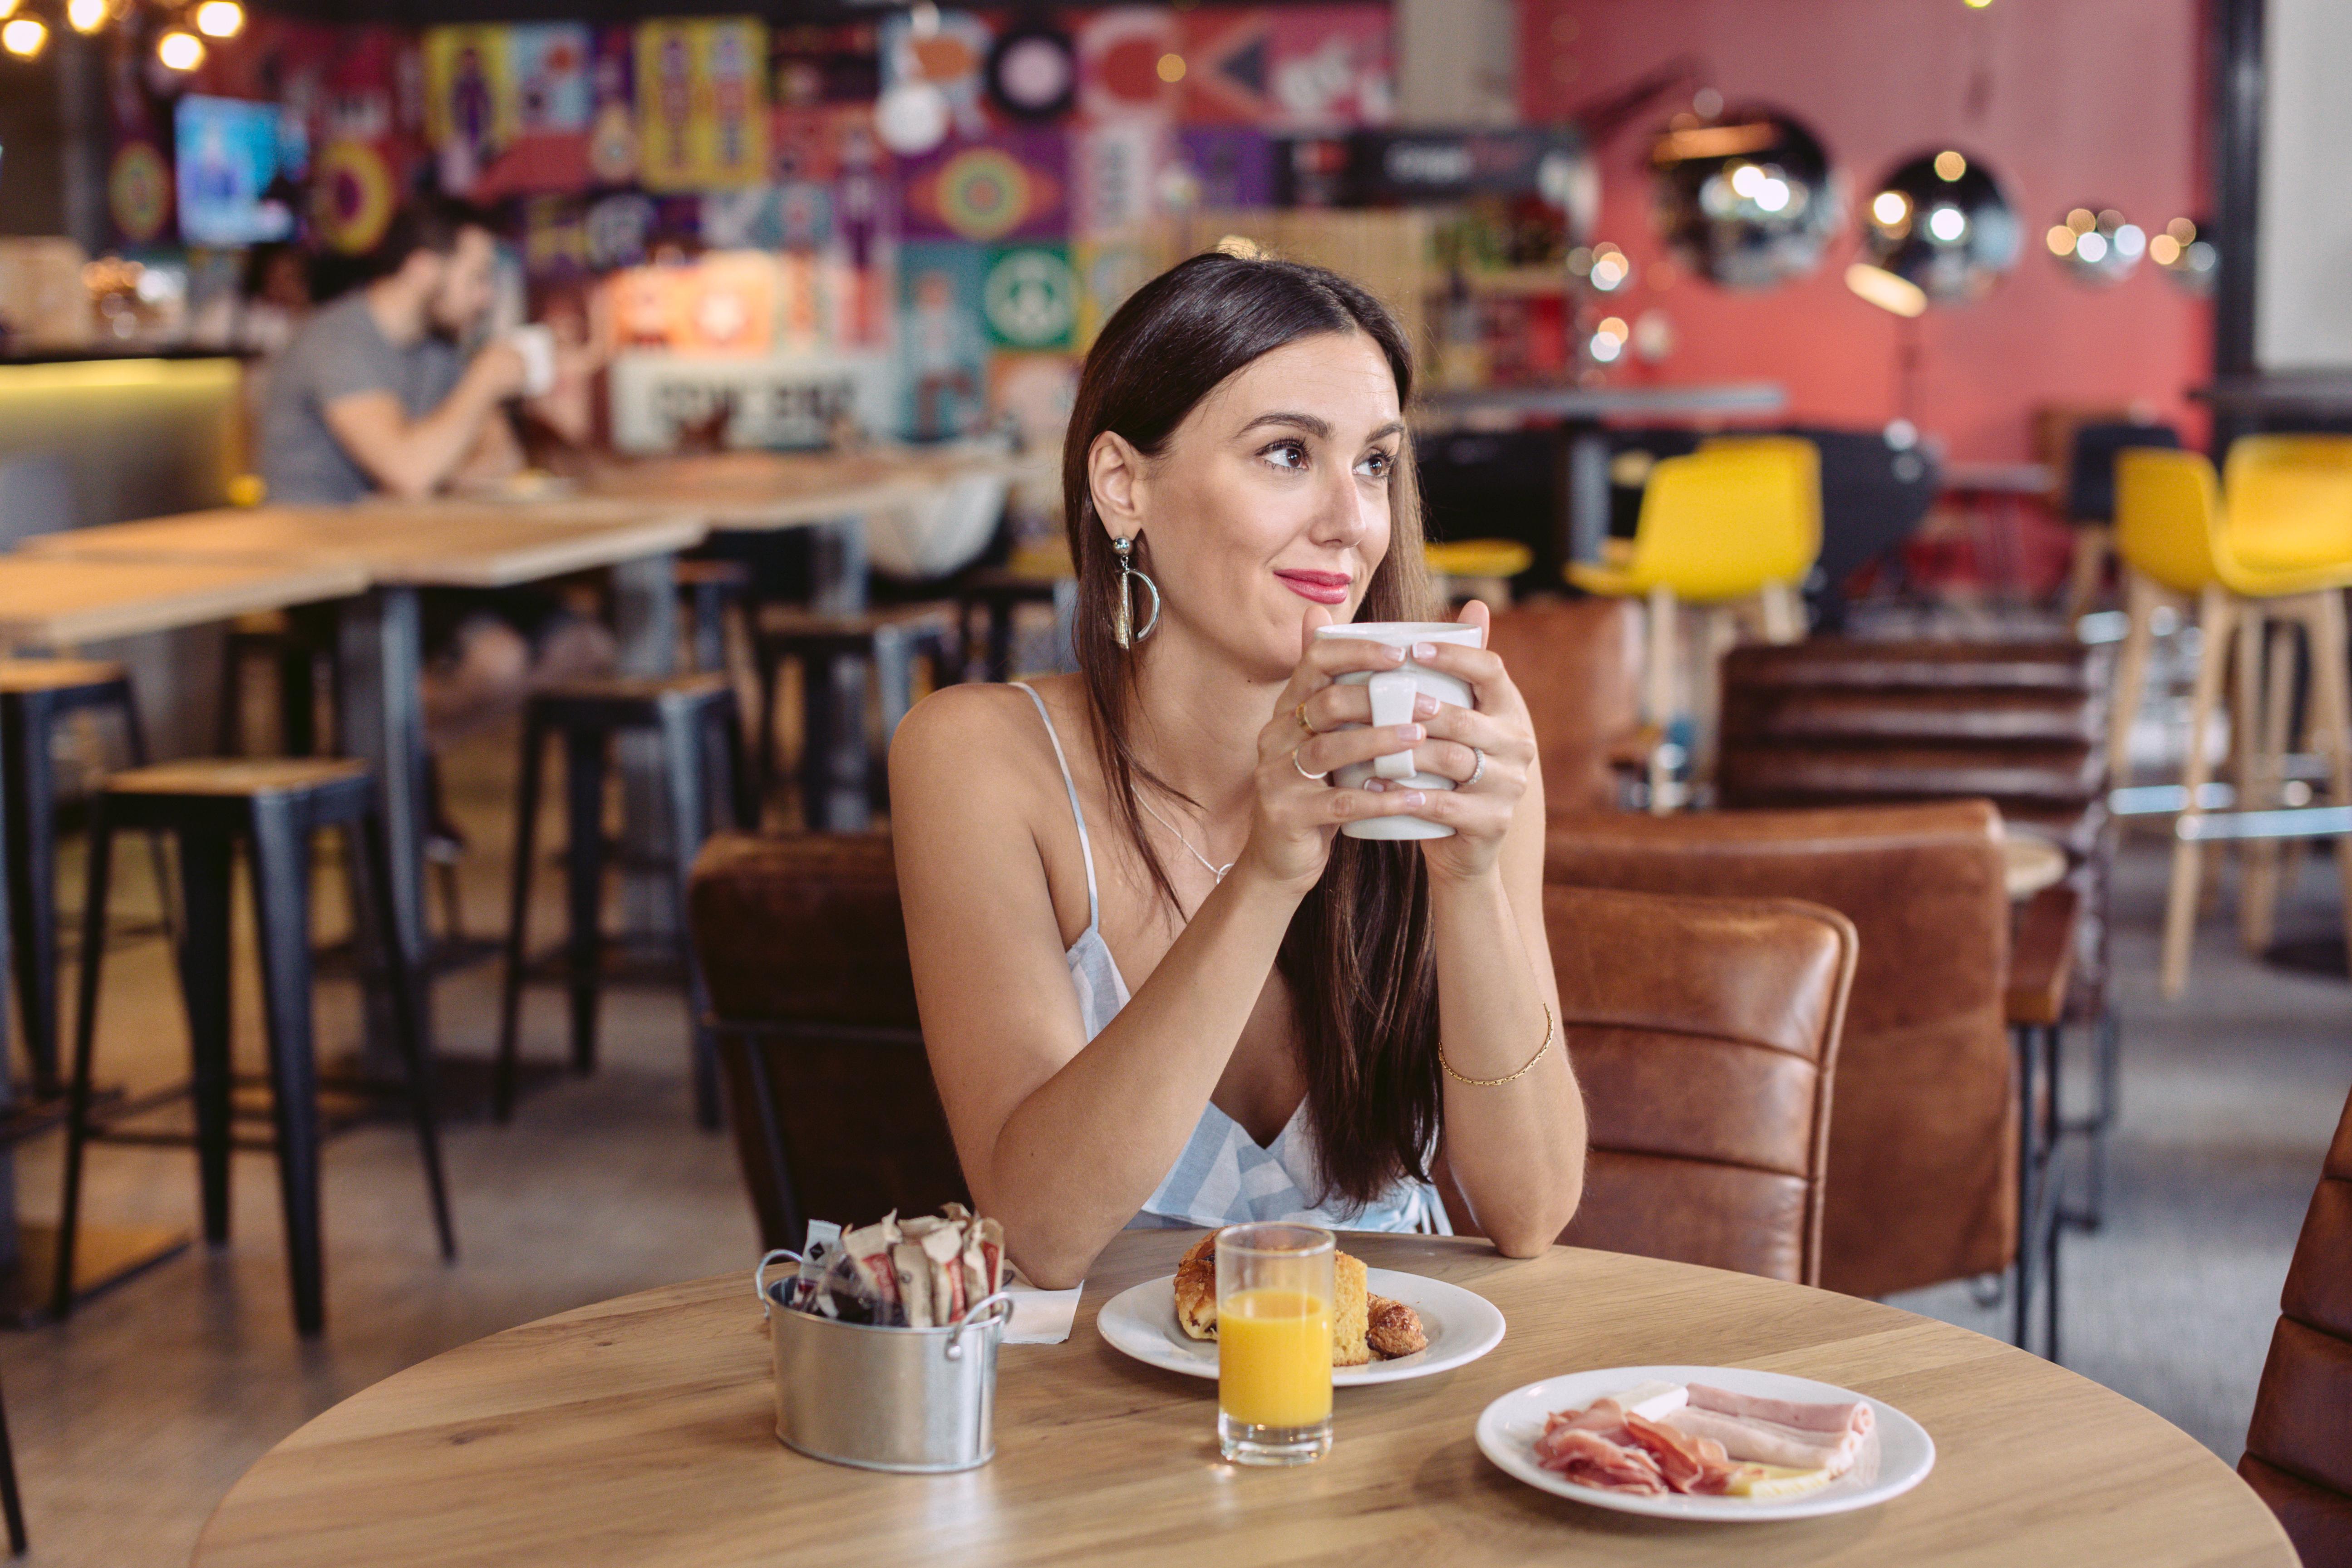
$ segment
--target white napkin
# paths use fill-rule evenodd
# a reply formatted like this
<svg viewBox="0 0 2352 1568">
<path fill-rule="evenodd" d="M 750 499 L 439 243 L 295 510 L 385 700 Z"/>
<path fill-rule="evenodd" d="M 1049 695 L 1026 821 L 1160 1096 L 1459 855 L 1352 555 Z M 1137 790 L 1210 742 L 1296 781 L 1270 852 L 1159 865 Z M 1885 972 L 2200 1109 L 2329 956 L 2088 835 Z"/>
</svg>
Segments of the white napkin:
<svg viewBox="0 0 2352 1568">
<path fill-rule="evenodd" d="M 1056 1344 L 1066 1342 L 1070 1336 L 1084 1284 L 1059 1290 L 1039 1289 L 1018 1278 L 1009 1280 L 1004 1288 L 1013 1300 L 1013 1315 L 1003 1335 L 1003 1342 L 1022 1344 Z"/>
</svg>

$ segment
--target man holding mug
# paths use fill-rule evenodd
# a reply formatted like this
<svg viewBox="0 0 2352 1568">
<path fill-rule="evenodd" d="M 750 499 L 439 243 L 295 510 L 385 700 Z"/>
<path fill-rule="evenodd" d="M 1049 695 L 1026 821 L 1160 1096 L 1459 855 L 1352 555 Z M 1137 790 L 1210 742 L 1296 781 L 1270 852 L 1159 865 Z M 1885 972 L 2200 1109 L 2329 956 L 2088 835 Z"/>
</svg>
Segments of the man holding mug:
<svg viewBox="0 0 2352 1568">
<path fill-rule="evenodd" d="M 260 433 L 260 467 L 270 504 L 343 506 L 377 492 L 408 500 L 499 481 L 521 468 L 524 458 L 505 406 L 518 398 L 544 423 L 576 439 L 587 434 L 564 415 L 585 405 L 576 394 L 596 367 L 585 346 L 562 345 L 546 327 L 523 327 L 467 353 L 464 344 L 487 318 L 495 299 L 496 241 L 484 216 L 446 197 L 415 198 L 395 214 L 374 257 L 374 279 L 312 314 L 277 363 Z M 424 595 L 426 721 L 436 746 L 516 710 L 534 682 L 593 672 L 609 664 L 614 644 L 602 626 L 573 617 L 555 594 L 523 588 L 489 593 L 439 591 Z M 298 615 L 298 626 L 325 641 L 332 623 Z"/>
</svg>

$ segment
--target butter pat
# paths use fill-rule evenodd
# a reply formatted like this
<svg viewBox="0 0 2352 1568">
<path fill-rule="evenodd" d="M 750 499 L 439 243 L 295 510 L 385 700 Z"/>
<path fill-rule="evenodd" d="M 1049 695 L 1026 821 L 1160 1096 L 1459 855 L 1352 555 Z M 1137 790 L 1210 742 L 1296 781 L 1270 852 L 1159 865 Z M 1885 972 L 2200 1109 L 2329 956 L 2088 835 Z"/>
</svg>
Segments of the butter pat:
<svg viewBox="0 0 2352 1568">
<path fill-rule="evenodd" d="M 1662 1421 L 1667 1414 L 1685 1406 L 1688 1395 L 1685 1385 L 1652 1380 L 1612 1396 L 1627 1412 L 1652 1421 Z"/>
</svg>

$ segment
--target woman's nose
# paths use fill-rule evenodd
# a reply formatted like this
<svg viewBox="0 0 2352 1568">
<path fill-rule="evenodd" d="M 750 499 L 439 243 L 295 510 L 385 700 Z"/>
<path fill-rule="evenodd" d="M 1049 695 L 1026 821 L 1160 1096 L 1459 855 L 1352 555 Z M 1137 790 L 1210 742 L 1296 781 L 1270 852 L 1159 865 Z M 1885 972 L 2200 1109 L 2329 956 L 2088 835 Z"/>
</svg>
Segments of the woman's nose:
<svg viewBox="0 0 2352 1568">
<path fill-rule="evenodd" d="M 1352 471 L 1343 471 L 1326 482 L 1320 497 L 1311 537 L 1316 542 L 1345 546 L 1360 542 L 1372 528 L 1371 504 Z"/>
</svg>

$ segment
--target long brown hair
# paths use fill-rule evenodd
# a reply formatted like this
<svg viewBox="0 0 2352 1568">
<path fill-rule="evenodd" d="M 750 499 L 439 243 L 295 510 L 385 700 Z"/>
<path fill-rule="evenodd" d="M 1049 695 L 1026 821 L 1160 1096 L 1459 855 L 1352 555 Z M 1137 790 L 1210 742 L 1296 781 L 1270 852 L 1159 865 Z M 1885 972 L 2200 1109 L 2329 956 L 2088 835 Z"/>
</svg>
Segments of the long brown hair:
<svg viewBox="0 0 2352 1568">
<path fill-rule="evenodd" d="M 1381 302 L 1352 281 L 1321 268 L 1211 253 L 1181 263 L 1130 296 L 1107 324 L 1085 362 L 1065 447 L 1064 489 L 1070 546 L 1079 584 L 1073 650 L 1087 692 L 1094 739 L 1114 811 L 1169 907 L 1177 904 L 1171 882 L 1145 830 L 1136 792 L 1139 784 L 1186 799 L 1138 758 L 1130 733 L 1137 660 L 1112 635 L 1119 573 L 1092 499 L 1087 454 L 1099 434 L 1114 431 L 1147 456 L 1158 456 L 1191 410 L 1226 378 L 1268 352 L 1311 335 L 1362 332 L 1388 360 L 1402 405 L 1412 395 L 1412 353 L 1402 331 Z M 1425 869 L 1417 845 L 1335 837 L 1324 874 L 1297 910 L 1276 960 L 1290 991 L 1326 1193 L 1360 1208 L 1404 1176 L 1423 1179 L 1440 1121 L 1436 985 Z M 1366 585 L 1360 620 L 1424 620 L 1433 610 L 1410 444 L 1390 471 L 1390 549 Z M 1137 563 L 1149 570 L 1149 538 L 1137 536 Z"/>
</svg>

